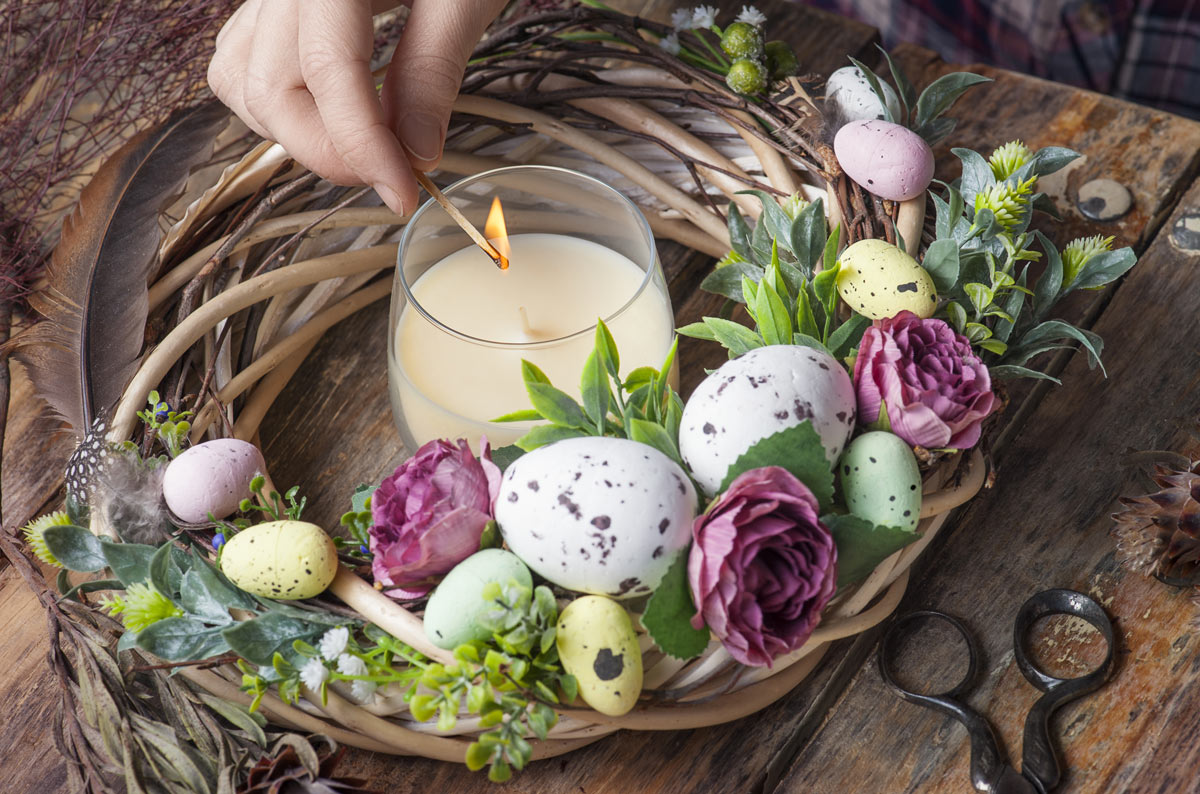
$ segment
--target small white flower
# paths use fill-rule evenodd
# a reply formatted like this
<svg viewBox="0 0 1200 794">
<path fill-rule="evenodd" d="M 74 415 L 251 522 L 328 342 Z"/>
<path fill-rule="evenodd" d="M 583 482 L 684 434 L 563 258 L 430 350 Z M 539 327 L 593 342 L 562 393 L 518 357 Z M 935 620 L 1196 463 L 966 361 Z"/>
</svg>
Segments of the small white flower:
<svg viewBox="0 0 1200 794">
<path fill-rule="evenodd" d="M 676 31 L 681 31 L 691 29 L 692 25 L 693 13 L 690 9 L 681 8 L 674 11 L 671 18 L 672 25 Z"/>
<path fill-rule="evenodd" d="M 367 668 L 365 662 L 360 657 L 347 653 L 342 653 L 337 660 L 337 665 L 338 671 L 344 675 L 353 676 L 363 676 L 367 674 Z"/>
<path fill-rule="evenodd" d="M 365 703 L 371 700 L 374 693 L 378 685 L 374 682 L 357 680 L 351 683 L 351 693 L 354 698 Z"/>
<path fill-rule="evenodd" d="M 322 661 L 317 658 L 311 658 L 300 668 L 300 677 L 303 684 L 310 689 L 315 691 L 319 691 L 321 686 L 329 679 L 329 672 Z"/>
<path fill-rule="evenodd" d="M 681 46 L 676 33 L 671 33 L 659 41 L 660 48 L 672 55 L 678 55 L 680 51 Z"/>
<path fill-rule="evenodd" d="M 696 29 L 707 29 L 714 26 L 718 11 L 714 6 L 702 6 L 695 7 L 693 12 L 692 23 L 692 27 Z"/>
<path fill-rule="evenodd" d="M 760 26 L 766 22 L 766 16 L 762 13 L 754 6 L 744 6 L 737 18 L 737 21 L 746 23 L 751 25 Z"/>
<path fill-rule="evenodd" d="M 321 656 L 326 660 L 333 661 L 345 652 L 349 637 L 348 627 L 337 627 L 327 631 L 322 637 L 318 645 Z"/>
</svg>

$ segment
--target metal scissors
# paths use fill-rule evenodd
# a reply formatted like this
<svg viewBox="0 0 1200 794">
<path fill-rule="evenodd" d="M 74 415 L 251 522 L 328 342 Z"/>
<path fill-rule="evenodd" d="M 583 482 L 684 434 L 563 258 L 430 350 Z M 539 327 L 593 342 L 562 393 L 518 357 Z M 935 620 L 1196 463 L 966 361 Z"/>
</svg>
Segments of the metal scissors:
<svg viewBox="0 0 1200 794">
<path fill-rule="evenodd" d="M 1032 707 L 1025 722 L 1022 767 L 1020 772 L 1010 764 L 994 730 L 984 717 L 958 698 L 964 694 L 975 678 L 978 654 L 976 644 L 964 625 L 955 618 L 940 612 L 926 610 L 906 614 L 894 622 L 883 638 L 878 653 L 879 668 L 884 681 L 905 700 L 925 706 L 956 719 L 967 728 L 971 747 L 971 780 L 976 791 L 997 794 L 1048 794 L 1060 784 L 1061 770 L 1049 729 L 1050 718 L 1059 707 L 1101 687 L 1110 677 L 1114 663 L 1114 633 L 1111 621 L 1100 606 L 1086 595 L 1068 589 L 1052 589 L 1035 594 L 1021 607 L 1014 624 L 1014 651 L 1018 666 L 1027 680 L 1044 693 Z M 968 671 L 954 688 L 939 694 L 925 695 L 907 689 L 895 679 L 892 665 L 896 643 L 902 628 L 922 619 L 938 619 L 949 623 L 963 636 L 968 648 Z M 1036 620 L 1053 615 L 1076 616 L 1086 621 L 1100 632 L 1106 643 L 1106 656 L 1098 668 L 1081 677 L 1066 679 L 1057 678 L 1038 668 L 1031 658 L 1031 630 Z"/>
</svg>

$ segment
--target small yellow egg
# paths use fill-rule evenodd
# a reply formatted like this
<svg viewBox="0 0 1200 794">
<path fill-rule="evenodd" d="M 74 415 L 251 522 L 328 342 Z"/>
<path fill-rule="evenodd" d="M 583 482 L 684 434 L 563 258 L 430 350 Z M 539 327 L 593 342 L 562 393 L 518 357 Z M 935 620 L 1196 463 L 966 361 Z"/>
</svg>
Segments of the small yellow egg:
<svg viewBox="0 0 1200 794">
<path fill-rule="evenodd" d="M 905 310 L 910 311 L 922 318 L 931 318 L 938 304 L 932 277 L 918 262 L 898 247 L 879 239 L 864 239 L 846 248 L 840 258 L 840 269 L 837 276 L 837 288 L 843 300 L 856 312 L 873 320 L 891 318 Z"/>
<path fill-rule="evenodd" d="M 640 695 L 643 678 L 642 658 L 635 631 L 628 613 L 618 602 L 602 596 L 584 596 L 573 601 L 560 613 L 556 631 L 556 644 L 564 670 L 576 678 L 581 698 L 596 711 L 611 716 L 620 716 L 631 710 Z"/>
<path fill-rule="evenodd" d="M 245 591 L 262 597 L 282 600 L 310 598 L 321 593 L 331 584 L 339 568 L 335 544 L 321 527 L 306 522 L 282 520 L 252 526 L 234 535 L 222 549 L 221 569 L 233 583 Z"/>
</svg>

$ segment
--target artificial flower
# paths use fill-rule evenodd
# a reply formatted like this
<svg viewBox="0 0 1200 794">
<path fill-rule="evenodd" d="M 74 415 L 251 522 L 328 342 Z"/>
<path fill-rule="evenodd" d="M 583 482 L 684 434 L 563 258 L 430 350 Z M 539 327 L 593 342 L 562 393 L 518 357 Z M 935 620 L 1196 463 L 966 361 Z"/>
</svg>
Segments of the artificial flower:
<svg viewBox="0 0 1200 794">
<path fill-rule="evenodd" d="M 693 29 L 705 29 L 712 28 L 715 24 L 716 17 L 718 12 L 716 8 L 712 6 L 701 5 L 696 7 L 693 11 L 692 22 Z"/>
<path fill-rule="evenodd" d="M 677 33 L 673 32 L 659 40 L 659 47 L 669 54 L 674 55 L 678 55 L 681 49 Z"/>
<path fill-rule="evenodd" d="M 100 604 L 113 616 L 119 615 L 126 629 L 136 633 L 163 619 L 183 616 L 183 611 L 149 582 L 136 582 L 127 588 L 124 596 L 105 597 Z"/>
<path fill-rule="evenodd" d="M 737 17 L 736 21 L 758 26 L 762 25 L 767 21 L 765 15 L 754 6 L 743 6 L 741 11 Z"/>
<path fill-rule="evenodd" d="M 693 11 L 686 8 L 675 9 L 670 20 L 675 31 L 682 31 L 691 29 L 693 20 Z"/>
<path fill-rule="evenodd" d="M 337 660 L 338 673 L 348 676 L 365 676 L 369 674 L 366 664 L 360 657 L 344 652 Z M 363 680 L 353 680 L 351 684 L 351 694 L 357 700 L 363 702 L 369 701 L 378 686 L 375 682 Z"/>
<path fill-rule="evenodd" d="M 330 661 L 337 659 L 346 649 L 349 638 L 349 631 L 347 627 L 339 626 L 326 631 L 318 643 L 318 647 L 321 657 Z"/>
<path fill-rule="evenodd" d="M 1113 236 L 1103 237 L 1099 234 L 1090 237 L 1078 238 L 1070 242 L 1062 251 L 1063 276 L 1062 283 L 1064 287 L 1069 286 L 1074 282 L 1086 264 L 1097 255 L 1111 251 L 1114 240 Z"/>
<path fill-rule="evenodd" d="M 1024 165 L 1032 160 L 1034 154 L 1021 140 L 1014 140 L 1003 145 L 994 150 L 988 161 L 991 171 L 997 180 L 1002 181 L 1012 175 Z"/>
<path fill-rule="evenodd" d="M 484 438 L 482 456 L 477 460 L 464 439 L 455 445 L 442 439 L 424 444 L 413 457 L 401 464 L 391 476 L 385 479 L 372 495 L 371 506 L 373 524 L 369 530 L 370 550 L 374 555 L 372 566 L 376 583 L 388 588 L 387 594 L 398 597 L 419 597 L 431 589 L 435 579 L 478 550 L 482 532 L 492 517 L 492 505 L 500 486 L 501 470 L 491 462 L 487 442 Z"/>
<path fill-rule="evenodd" d="M 975 354 L 968 340 L 940 319 L 922 319 L 911 312 L 903 311 L 893 318 L 878 321 L 864 332 L 854 367 L 854 379 L 860 423 L 875 423 L 884 414 L 891 431 L 912 445 L 933 448 L 968 449 L 979 441 L 982 421 L 992 412 L 996 402 L 987 368 Z"/>
<path fill-rule="evenodd" d="M 974 207 L 977 214 L 984 209 L 992 210 L 998 224 L 1007 232 L 1011 231 L 1020 221 L 1027 208 L 1029 200 L 1036 177 L 1032 176 L 1016 184 L 1005 182 L 994 184 L 978 192 L 975 197 Z"/>
<path fill-rule="evenodd" d="M 60 510 L 39 517 L 25 526 L 23 532 L 27 543 L 37 558 L 48 565 L 61 568 L 62 564 L 54 556 L 46 544 L 44 534 L 47 529 L 53 526 L 71 525 L 72 521 L 64 510 Z"/>
<path fill-rule="evenodd" d="M 301 667 L 299 673 L 301 681 L 305 686 L 314 691 L 319 691 L 324 684 L 329 680 L 330 674 L 322 660 L 318 658 L 310 658 Z"/>
<path fill-rule="evenodd" d="M 707 625 L 734 659 L 746 665 L 770 666 L 775 658 L 801 647 L 818 624 L 822 610 L 835 591 L 837 552 L 831 533 L 818 519 L 818 502 L 810 490 L 792 474 L 781 467 L 765 467 L 742 473 L 693 525 L 693 542 L 688 561 L 689 586 L 699 613 L 691 620 L 696 629 Z"/>
</svg>

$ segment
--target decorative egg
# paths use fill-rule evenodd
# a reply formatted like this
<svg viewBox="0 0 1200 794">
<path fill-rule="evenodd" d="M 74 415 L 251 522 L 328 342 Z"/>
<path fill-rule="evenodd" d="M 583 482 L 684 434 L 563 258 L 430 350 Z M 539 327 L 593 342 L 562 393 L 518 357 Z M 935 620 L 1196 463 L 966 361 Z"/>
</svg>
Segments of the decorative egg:
<svg viewBox="0 0 1200 794">
<path fill-rule="evenodd" d="M 505 472 L 493 511 L 508 547 L 539 575 L 569 590 L 628 599 L 648 594 L 658 585 L 677 552 L 689 544 L 697 500 L 694 488 L 682 468 L 655 448 L 629 439 L 586 437 L 559 441 L 532 451 L 515 460 Z"/>
<path fill-rule="evenodd" d="M 487 639 L 492 634 L 477 621 L 491 606 L 481 597 L 485 585 L 493 582 L 505 585 L 514 579 L 527 588 L 532 588 L 532 578 L 528 568 L 516 555 L 503 549 L 489 548 L 477 552 L 459 563 L 447 574 L 429 599 L 423 619 L 426 636 L 438 647 L 451 650 L 466 642 Z"/>
<path fill-rule="evenodd" d="M 922 318 L 931 318 L 938 304 L 932 277 L 916 260 L 896 246 L 879 239 L 863 239 L 847 247 L 839 258 L 841 266 L 837 276 L 837 288 L 843 300 L 856 312 L 873 320 L 890 318 L 905 310 L 910 311 Z"/>
<path fill-rule="evenodd" d="M 596 711 L 611 716 L 621 716 L 633 708 L 640 694 L 643 680 L 642 657 L 631 619 L 621 604 L 601 596 L 584 596 L 573 601 L 560 613 L 556 629 L 556 644 L 563 669 L 576 678 L 581 698 Z"/>
<path fill-rule="evenodd" d="M 170 511 L 183 522 L 195 524 L 207 522 L 209 513 L 219 520 L 236 512 L 241 501 L 252 495 L 249 486 L 255 475 L 266 470 L 263 458 L 257 447 L 245 441 L 230 438 L 211 440 L 191 447 L 169 462 L 163 477 L 163 496 Z"/>
<path fill-rule="evenodd" d="M 838 129 L 834 141 L 834 153 L 845 173 L 866 190 L 883 199 L 903 201 L 922 195 L 932 180 L 934 173 L 934 155 L 927 142 L 914 132 L 901 125 L 879 120 L 871 119 L 851 122 Z"/>
<path fill-rule="evenodd" d="M 872 89 L 867 79 L 857 67 L 850 65 L 835 70 L 829 77 L 826 83 L 826 102 L 831 104 L 836 108 L 837 114 L 844 122 L 863 120 L 883 120 L 885 116 L 879 98 Z M 879 81 L 887 100 L 887 106 L 895 119 L 900 113 L 900 103 L 894 90 L 887 82 Z"/>
<path fill-rule="evenodd" d="M 321 527 L 302 521 L 282 520 L 255 525 L 237 533 L 222 547 L 221 569 L 230 580 L 242 590 L 262 597 L 283 600 L 310 598 L 323 592 L 332 582 L 338 570 L 338 559 L 334 542 Z"/>
<path fill-rule="evenodd" d="M 856 415 L 856 398 L 853 384 L 845 368 L 829 354 L 806 346 L 772 345 L 755 349 L 722 365 L 697 386 L 683 411 L 679 437 L 680 451 L 698 485 L 709 494 L 715 493 L 733 463 L 757 441 L 810 419 L 824 446 L 831 467 L 836 463 L 854 426 Z"/>
<path fill-rule="evenodd" d="M 850 512 L 877 525 L 899 527 L 911 531 L 915 529 L 919 520 L 922 495 L 920 473 L 913 451 L 906 442 L 894 434 L 886 431 L 872 431 L 861 435 L 851 441 L 840 461 L 838 471 L 843 497 Z"/>
</svg>

